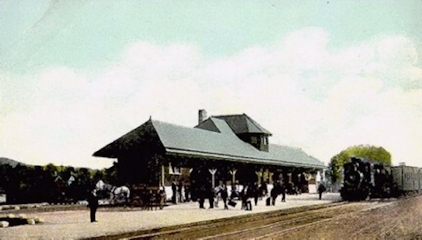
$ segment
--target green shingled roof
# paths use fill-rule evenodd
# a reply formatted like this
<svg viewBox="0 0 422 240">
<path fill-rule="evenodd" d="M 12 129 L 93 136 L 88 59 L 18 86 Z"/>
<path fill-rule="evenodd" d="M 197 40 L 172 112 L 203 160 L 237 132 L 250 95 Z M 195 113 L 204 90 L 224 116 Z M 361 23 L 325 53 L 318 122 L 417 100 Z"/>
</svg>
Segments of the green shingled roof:
<svg viewBox="0 0 422 240">
<path fill-rule="evenodd" d="M 250 162 L 250 163 L 301 167 L 324 168 L 324 163 L 308 155 L 300 149 L 284 146 L 270 144 L 269 148 L 269 152 L 260 151 L 251 145 L 239 139 L 225 120 L 219 118 L 211 117 L 206 121 L 210 121 L 206 124 L 213 127 L 213 131 L 199 128 L 191 128 L 163 122 L 155 120 L 150 120 L 94 153 L 95 156 L 116 158 L 125 151 L 133 151 L 133 149 L 141 149 L 143 142 L 150 142 L 149 140 L 141 141 L 141 139 L 150 138 L 158 138 L 160 143 L 164 149 L 166 154 L 174 155 L 191 156 L 224 160 Z"/>
<path fill-rule="evenodd" d="M 236 134 L 251 133 L 256 133 L 268 135 L 272 135 L 269 131 L 264 128 L 259 124 L 247 115 L 245 114 L 241 114 L 239 115 L 227 115 L 213 116 L 216 118 L 223 119 Z"/>
<path fill-rule="evenodd" d="M 178 126 L 171 124 L 153 120 L 152 122 L 157 132 L 159 137 L 167 152 L 177 154 L 196 155 L 206 157 L 219 158 L 228 160 L 245 161 L 256 163 L 269 164 L 322 168 L 324 167 L 324 163 L 308 155 L 300 149 L 272 144 L 269 147 L 269 152 L 260 151 L 251 145 L 243 141 L 236 136 L 224 120 L 216 118 L 209 118 L 221 132 L 210 131 L 197 128 L 191 128 Z"/>
</svg>

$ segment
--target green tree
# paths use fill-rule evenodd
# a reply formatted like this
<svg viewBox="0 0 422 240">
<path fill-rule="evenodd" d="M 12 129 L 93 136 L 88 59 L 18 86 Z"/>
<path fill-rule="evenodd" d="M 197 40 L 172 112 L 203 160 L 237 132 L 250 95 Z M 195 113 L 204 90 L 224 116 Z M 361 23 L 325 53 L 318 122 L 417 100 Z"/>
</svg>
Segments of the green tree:
<svg viewBox="0 0 422 240">
<path fill-rule="evenodd" d="M 111 167 L 104 170 L 105 176 L 105 180 L 109 183 L 113 185 L 121 185 L 125 183 L 123 183 L 118 181 L 119 179 L 118 180 L 117 164 L 115 161 Z"/>
<path fill-rule="evenodd" d="M 382 163 L 387 165 L 391 165 L 391 154 L 386 150 L 384 148 L 370 145 L 355 145 L 357 146 L 352 146 L 342 151 L 336 155 L 332 157 L 329 166 L 329 175 L 331 179 L 332 183 L 336 183 L 342 181 L 341 172 L 342 168 L 344 164 L 349 161 L 350 157 L 358 157 L 367 159 L 369 161 L 376 163 Z"/>
<path fill-rule="evenodd" d="M 10 185 L 11 179 L 11 172 L 13 168 L 11 165 L 7 164 L 4 164 L 0 165 L 0 190 L 4 191 L 7 193 L 11 189 Z"/>
</svg>

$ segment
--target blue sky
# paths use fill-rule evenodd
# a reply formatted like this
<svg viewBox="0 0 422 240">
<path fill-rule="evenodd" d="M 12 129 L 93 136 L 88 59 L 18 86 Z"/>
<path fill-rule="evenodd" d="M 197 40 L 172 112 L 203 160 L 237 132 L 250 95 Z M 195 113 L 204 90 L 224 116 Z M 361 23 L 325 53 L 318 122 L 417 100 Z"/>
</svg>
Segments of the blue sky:
<svg viewBox="0 0 422 240">
<path fill-rule="evenodd" d="M 52 162 L 58 164 L 94 167 L 111 166 L 112 160 L 90 157 L 94 151 L 146 121 L 151 116 L 155 119 L 187 126 L 195 126 L 197 119 L 197 110 L 204 107 L 210 115 L 246 113 L 273 132 L 270 142 L 304 148 L 307 153 L 327 162 L 334 155 L 351 145 L 370 144 L 384 147 L 392 153 L 394 163 L 405 162 L 409 165 L 422 166 L 419 151 L 422 141 L 422 128 L 419 123 L 422 116 L 422 70 L 420 57 L 422 53 L 421 22 L 418 17 L 422 11 L 421 1 L 235 1 L 216 1 L 211 2 L 173 1 L 148 2 L 144 1 L 68 1 L 56 0 L 22 1 L 2 0 L 0 4 L 0 155 L 28 163 L 41 164 Z"/>
</svg>

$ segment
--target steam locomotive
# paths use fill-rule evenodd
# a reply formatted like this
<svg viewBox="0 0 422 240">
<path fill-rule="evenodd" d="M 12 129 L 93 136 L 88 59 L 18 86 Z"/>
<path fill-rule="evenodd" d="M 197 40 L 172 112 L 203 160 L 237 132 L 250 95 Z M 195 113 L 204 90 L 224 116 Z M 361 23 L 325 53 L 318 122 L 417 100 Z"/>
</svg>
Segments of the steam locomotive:
<svg viewBox="0 0 422 240">
<path fill-rule="evenodd" d="M 422 190 L 422 169 L 420 168 L 407 166 L 391 166 L 380 163 L 373 163 L 363 158 L 351 157 L 349 162 L 345 163 L 343 166 L 343 186 L 340 191 L 342 199 L 348 201 L 364 200 L 370 198 L 382 198 L 397 197 L 403 195 L 418 193 Z"/>
</svg>

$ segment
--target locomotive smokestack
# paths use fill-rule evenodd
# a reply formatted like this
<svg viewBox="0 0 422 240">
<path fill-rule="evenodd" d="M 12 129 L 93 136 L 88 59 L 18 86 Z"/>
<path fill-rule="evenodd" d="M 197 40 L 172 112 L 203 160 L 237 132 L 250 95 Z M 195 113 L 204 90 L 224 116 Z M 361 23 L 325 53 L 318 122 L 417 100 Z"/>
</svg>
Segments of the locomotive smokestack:
<svg viewBox="0 0 422 240">
<path fill-rule="evenodd" d="M 200 124 L 207 118 L 207 114 L 205 109 L 200 109 L 198 113 L 198 124 Z"/>
</svg>

